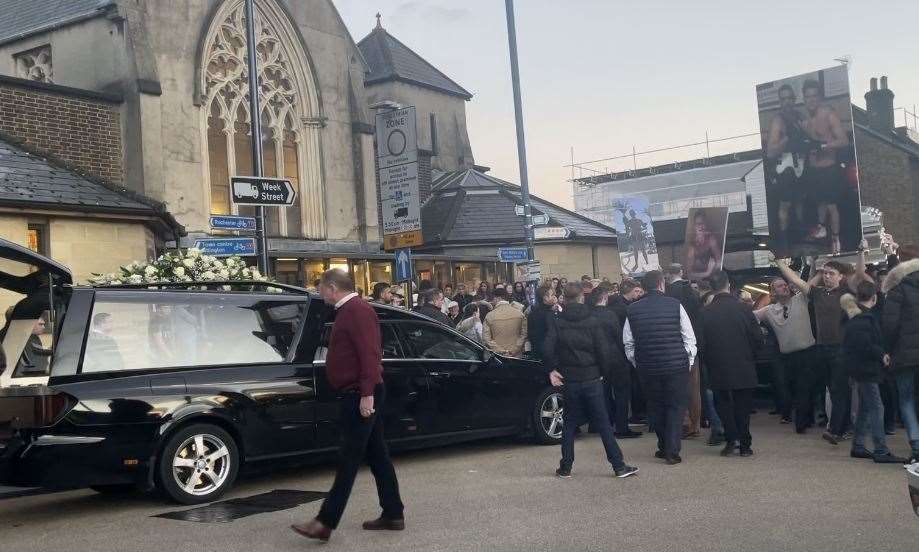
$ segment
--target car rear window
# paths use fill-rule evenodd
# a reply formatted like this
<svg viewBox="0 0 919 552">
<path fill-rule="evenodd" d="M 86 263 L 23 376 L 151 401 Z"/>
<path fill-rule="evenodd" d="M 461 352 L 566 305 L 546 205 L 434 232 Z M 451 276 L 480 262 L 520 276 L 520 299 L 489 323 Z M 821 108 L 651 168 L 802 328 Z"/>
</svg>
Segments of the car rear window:
<svg viewBox="0 0 919 552">
<path fill-rule="evenodd" d="M 94 304 L 82 365 L 82 373 L 181 367 L 285 362 L 306 313 L 306 301 L 246 295 L 148 293 L 132 294 L 100 292 Z"/>
</svg>

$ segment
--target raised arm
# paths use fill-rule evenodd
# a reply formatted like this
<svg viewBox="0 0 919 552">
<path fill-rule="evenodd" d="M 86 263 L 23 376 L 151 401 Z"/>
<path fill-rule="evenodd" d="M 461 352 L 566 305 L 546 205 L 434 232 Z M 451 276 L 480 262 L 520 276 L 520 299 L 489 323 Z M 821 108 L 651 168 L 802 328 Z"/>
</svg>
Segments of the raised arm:
<svg viewBox="0 0 919 552">
<path fill-rule="evenodd" d="M 795 272 L 791 269 L 783 259 L 777 258 L 775 261 L 777 266 L 785 279 L 789 284 L 806 294 L 810 293 L 812 286 L 813 278 L 811 282 L 806 282 Z"/>
</svg>

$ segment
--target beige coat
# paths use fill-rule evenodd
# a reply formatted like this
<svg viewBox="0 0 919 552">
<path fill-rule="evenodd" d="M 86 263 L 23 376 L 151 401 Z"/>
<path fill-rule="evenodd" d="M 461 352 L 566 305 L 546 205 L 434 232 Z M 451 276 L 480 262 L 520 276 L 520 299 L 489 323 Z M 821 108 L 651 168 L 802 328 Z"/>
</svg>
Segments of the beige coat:
<svg viewBox="0 0 919 552">
<path fill-rule="evenodd" d="M 483 338 L 487 347 L 500 354 L 517 357 L 522 357 L 527 336 L 527 323 L 525 315 L 518 309 L 506 302 L 501 301 L 492 311 L 486 315 L 483 330 Z"/>
</svg>

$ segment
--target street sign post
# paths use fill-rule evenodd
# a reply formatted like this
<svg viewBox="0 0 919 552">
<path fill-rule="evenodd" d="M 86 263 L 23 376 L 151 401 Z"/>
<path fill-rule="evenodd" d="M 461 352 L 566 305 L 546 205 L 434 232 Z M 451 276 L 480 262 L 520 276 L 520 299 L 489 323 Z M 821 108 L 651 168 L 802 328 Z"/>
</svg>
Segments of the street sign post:
<svg viewBox="0 0 919 552">
<path fill-rule="evenodd" d="M 423 245 L 418 178 L 416 115 L 414 106 L 376 114 L 377 159 L 379 171 L 384 248 L 390 250 Z"/>
<path fill-rule="evenodd" d="M 255 217 L 250 217 L 227 215 L 214 215 L 210 217 L 210 227 L 213 229 L 227 230 L 244 231 L 254 231 L 257 229 Z"/>
<path fill-rule="evenodd" d="M 296 192 L 288 179 L 246 176 L 232 176 L 231 181 L 231 197 L 234 204 L 241 205 L 272 206 L 292 206 L 295 200 Z"/>
<path fill-rule="evenodd" d="M 195 248 L 201 250 L 203 254 L 219 257 L 242 256 L 252 256 L 256 255 L 256 243 L 254 238 L 248 237 L 241 237 L 239 238 L 203 238 L 195 240 Z"/>
<path fill-rule="evenodd" d="M 549 215 L 545 214 L 532 215 L 533 226 L 544 226 L 549 224 Z"/>
<path fill-rule="evenodd" d="M 498 249 L 498 257 L 501 262 L 524 262 L 528 260 L 528 251 L 526 247 L 503 247 Z"/>
<path fill-rule="evenodd" d="M 395 273 L 395 279 L 397 283 L 403 283 L 411 280 L 413 275 L 413 264 L 411 254 L 411 250 L 406 248 L 407 249 L 399 249 L 395 251 L 394 256 L 395 264 L 396 268 Z"/>
</svg>

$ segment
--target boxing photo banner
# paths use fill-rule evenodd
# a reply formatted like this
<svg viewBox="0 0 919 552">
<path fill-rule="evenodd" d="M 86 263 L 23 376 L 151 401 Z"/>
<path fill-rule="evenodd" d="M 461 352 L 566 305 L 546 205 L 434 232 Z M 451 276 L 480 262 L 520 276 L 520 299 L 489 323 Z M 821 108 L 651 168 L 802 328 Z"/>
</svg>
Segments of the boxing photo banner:
<svg viewBox="0 0 919 552">
<path fill-rule="evenodd" d="M 615 201 L 612 226 L 616 230 L 622 275 L 631 277 L 644 275 L 648 271 L 660 269 L 652 222 L 649 212 L 649 203 L 647 199 L 641 198 L 620 198 Z"/>
<path fill-rule="evenodd" d="M 832 254 L 856 251 L 862 238 L 860 203 L 852 110 L 847 66 L 842 65 L 757 85 L 756 89 L 766 184 L 766 200 L 768 212 L 770 248 L 780 257 Z"/>
<path fill-rule="evenodd" d="M 710 276 L 713 271 L 722 269 L 728 218 L 728 207 L 724 206 L 717 207 L 690 208 L 685 232 L 684 253 L 684 275 L 691 280 L 701 280 Z"/>
</svg>

